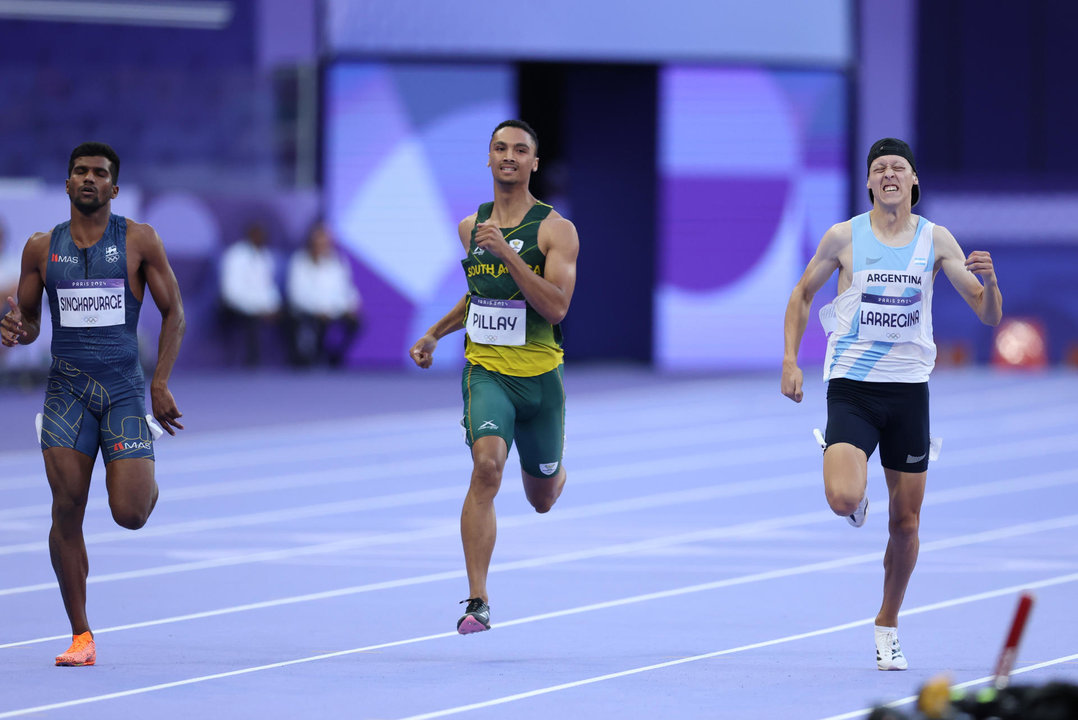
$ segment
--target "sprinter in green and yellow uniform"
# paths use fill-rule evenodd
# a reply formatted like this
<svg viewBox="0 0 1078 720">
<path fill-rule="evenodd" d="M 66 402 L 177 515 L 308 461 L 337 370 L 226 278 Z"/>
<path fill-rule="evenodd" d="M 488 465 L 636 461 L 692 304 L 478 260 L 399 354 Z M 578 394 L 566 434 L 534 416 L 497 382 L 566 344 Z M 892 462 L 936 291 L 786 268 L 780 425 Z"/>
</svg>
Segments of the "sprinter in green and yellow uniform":
<svg viewBox="0 0 1078 720">
<path fill-rule="evenodd" d="M 438 340 L 455 331 L 466 328 L 466 362 L 462 378 L 464 413 L 462 422 L 473 457 L 471 480 L 461 515 L 461 529 L 470 593 L 465 614 L 457 622 L 458 633 L 466 634 L 490 629 L 486 579 L 496 537 L 494 499 L 500 486 L 509 448 L 516 441 L 526 496 L 537 512 L 546 513 L 559 497 L 567 475 L 562 462 L 565 405 L 560 324 L 568 310 L 575 285 L 579 242 L 575 226 L 529 192 L 530 175 L 538 169 L 537 138 L 533 129 L 524 121 L 508 120 L 496 126 L 490 141 L 488 159 L 494 182 L 494 199 L 460 222 L 458 229 L 465 257 L 462 261 L 470 291 L 411 348 L 410 355 L 419 367 L 430 368 Z"/>
</svg>

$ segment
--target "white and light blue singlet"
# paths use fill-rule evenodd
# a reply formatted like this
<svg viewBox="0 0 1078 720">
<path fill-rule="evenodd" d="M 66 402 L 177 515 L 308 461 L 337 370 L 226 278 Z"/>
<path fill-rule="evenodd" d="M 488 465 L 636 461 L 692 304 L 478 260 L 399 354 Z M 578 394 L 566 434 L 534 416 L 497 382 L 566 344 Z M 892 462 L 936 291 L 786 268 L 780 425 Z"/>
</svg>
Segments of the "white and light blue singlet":
<svg viewBox="0 0 1078 720">
<path fill-rule="evenodd" d="M 891 247 L 880 242 L 874 235 L 868 213 L 852 217 L 852 285 L 820 311 L 820 318 L 828 337 L 824 368 L 824 381 L 839 378 L 873 382 L 926 382 L 934 366 L 936 351 L 932 333 L 931 304 L 934 262 L 933 223 L 919 217 L 913 241 L 902 247 Z"/>
</svg>

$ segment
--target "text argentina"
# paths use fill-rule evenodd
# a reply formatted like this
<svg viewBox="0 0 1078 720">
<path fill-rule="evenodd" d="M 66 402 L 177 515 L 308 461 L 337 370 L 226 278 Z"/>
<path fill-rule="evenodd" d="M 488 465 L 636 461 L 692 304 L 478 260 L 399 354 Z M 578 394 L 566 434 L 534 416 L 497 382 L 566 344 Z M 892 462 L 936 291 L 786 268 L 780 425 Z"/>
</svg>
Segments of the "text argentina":
<svg viewBox="0 0 1078 720">
<path fill-rule="evenodd" d="M 918 274 L 886 273 L 887 272 L 868 272 L 865 278 L 865 282 L 869 284 L 889 284 L 894 283 L 911 285 L 922 285 L 922 276 Z"/>
</svg>

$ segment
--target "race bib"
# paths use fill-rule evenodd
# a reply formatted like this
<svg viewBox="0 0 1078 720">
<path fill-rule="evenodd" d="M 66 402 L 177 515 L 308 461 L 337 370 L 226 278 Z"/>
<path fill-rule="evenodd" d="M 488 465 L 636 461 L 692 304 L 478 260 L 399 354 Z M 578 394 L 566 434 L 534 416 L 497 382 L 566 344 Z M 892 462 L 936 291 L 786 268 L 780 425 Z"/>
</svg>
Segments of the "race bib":
<svg viewBox="0 0 1078 720">
<path fill-rule="evenodd" d="M 916 340 L 921 329 L 922 297 L 921 292 L 908 296 L 886 296 L 862 292 L 859 310 L 859 326 L 858 337 L 862 340 L 893 342 L 908 342 Z"/>
<path fill-rule="evenodd" d="M 56 287 L 61 327 L 70 328 L 103 327 L 125 324 L 125 287 L 123 278 L 101 279 L 71 280 L 58 282 Z"/>
<path fill-rule="evenodd" d="M 517 346 L 526 344 L 526 302 L 522 300 L 510 300 L 473 297 L 469 303 L 466 329 L 470 340 L 479 344 Z"/>
</svg>

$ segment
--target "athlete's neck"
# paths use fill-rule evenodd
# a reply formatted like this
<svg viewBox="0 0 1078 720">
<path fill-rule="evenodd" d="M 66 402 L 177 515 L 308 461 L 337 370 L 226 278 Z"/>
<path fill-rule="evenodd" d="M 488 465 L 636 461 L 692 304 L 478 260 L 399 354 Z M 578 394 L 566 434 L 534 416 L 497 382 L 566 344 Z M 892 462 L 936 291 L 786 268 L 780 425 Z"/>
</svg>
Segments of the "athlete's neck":
<svg viewBox="0 0 1078 720">
<path fill-rule="evenodd" d="M 909 235 L 916 229 L 918 216 L 912 214 L 911 208 L 907 207 L 894 208 L 882 207 L 877 204 L 870 212 L 870 220 L 873 231 L 877 238 L 883 241 L 908 241 Z"/>
<path fill-rule="evenodd" d="M 79 249 L 84 249 L 94 245 L 103 237 L 111 216 L 110 204 L 107 203 L 90 214 L 85 214 L 73 207 L 71 214 L 70 231 L 73 242 Z"/>
<path fill-rule="evenodd" d="M 494 191 L 494 205 L 492 209 L 490 219 L 500 227 L 515 227 L 521 223 L 529 210 L 536 204 L 537 200 L 530 192 L 526 186 L 513 185 L 508 187 L 501 186 L 495 182 Z"/>
</svg>

